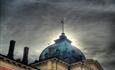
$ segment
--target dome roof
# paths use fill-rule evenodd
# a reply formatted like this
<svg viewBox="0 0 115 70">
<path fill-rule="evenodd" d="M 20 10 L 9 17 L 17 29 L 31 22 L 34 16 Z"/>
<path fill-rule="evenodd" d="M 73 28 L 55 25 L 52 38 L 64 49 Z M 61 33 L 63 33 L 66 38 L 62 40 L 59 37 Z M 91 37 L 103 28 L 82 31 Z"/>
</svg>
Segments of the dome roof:
<svg viewBox="0 0 115 70">
<path fill-rule="evenodd" d="M 64 33 L 62 33 L 59 39 L 55 40 L 55 44 L 53 44 L 49 46 L 45 49 L 44 49 L 40 55 L 39 60 L 40 61 L 47 60 L 47 59 L 55 57 L 64 61 L 68 63 L 79 62 L 77 61 L 85 60 L 86 59 L 83 53 L 77 48 L 71 45 L 71 41 L 68 39 L 67 38 Z"/>
</svg>

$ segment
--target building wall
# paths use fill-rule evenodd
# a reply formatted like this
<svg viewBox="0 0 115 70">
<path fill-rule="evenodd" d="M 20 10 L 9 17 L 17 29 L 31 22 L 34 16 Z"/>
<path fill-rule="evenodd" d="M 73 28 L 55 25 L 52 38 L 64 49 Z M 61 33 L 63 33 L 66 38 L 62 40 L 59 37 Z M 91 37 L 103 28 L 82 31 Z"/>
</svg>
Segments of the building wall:
<svg viewBox="0 0 115 70">
<path fill-rule="evenodd" d="M 83 65 L 79 64 L 81 65 L 75 65 L 71 67 L 71 70 L 91 70 L 90 67 Z M 93 70 L 95 70 L 94 68 Z"/>
<path fill-rule="evenodd" d="M 47 62 L 43 63 L 42 63 L 36 66 L 35 64 L 35 66 L 41 70 L 47 70 Z"/>
<path fill-rule="evenodd" d="M 0 61 L 0 68 L 2 68 L 6 70 L 25 70 L 25 69 L 20 67 L 13 64 L 9 64 L 8 62 Z"/>
<path fill-rule="evenodd" d="M 103 70 L 103 69 L 97 61 L 91 59 L 89 60 L 89 59 L 82 62 L 79 62 L 75 64 L 74 63 L 71 67 L 71 70 Z"/>
<path fill-rule="evenodd" d="M 57 65 L 57 70 L 68 70 L 68 66 L 62 63 L 58 62 Z"/>
<path fill-rule="evenodd" d="M 37 66 L 40 70 L 103 70 L 103 69 L 98 62 L 92 59 L 88 59 L 81 62 L 77 62 L 69 65 L 69 64 L 64 63 L 64 62 L 57 59 L 53 59 L 55 60 L 49 60 L 41 62 L 36 63 L 35 65 L 34 63 L 35 67 L 36 65 L 37 64 Z M 67 68 L 70 66 L 70 69 Z"/>
<path fill-rule="evenodd" d="M 7 58 L 2 57 L 0 60 L 0 70 L 37 70 L 31 67 L 17 62 L 13 60 L 11 60 Z"/>
<path fill-rule="evenodd" d="M 95 64 L 91 64 L 90 67 L 95 70 L 99 70 Z"/>
<path fill-rule="evenodd" d="M 39 63 L 38 66 L 39 69 L 42 70 L 68 70 L 68 66 L 63 63 L 60 62 L 56 60 L 47 60 L 49 61 Z"/>
<path fill-rule="evenodd" d="M 56 61 L 52 60 L 54 61 L 49 61 L 52 63 L 50 64 L 51 68 L 50 70 L 68 70 L 68 66 L 63 63 L 59 62 L 60 61 Z"/>
</svg>

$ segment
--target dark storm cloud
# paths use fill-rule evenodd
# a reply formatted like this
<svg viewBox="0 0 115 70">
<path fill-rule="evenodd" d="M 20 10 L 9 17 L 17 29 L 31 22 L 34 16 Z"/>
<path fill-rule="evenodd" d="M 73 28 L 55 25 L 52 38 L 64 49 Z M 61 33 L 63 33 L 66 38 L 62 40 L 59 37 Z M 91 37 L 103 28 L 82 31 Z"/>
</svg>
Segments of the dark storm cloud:
<svg viewBox="0 0 115 70">
<path fill-rule="evenodd" d="M 61 17 L 65 17 L 65 21 L 66 25 L 65 24 L 66 30 L 65 32 L 73 35 L 75 39 L 78 39 L 82 48 L 82 50 L 88 59 L 89 58 L 98 60 L 101 63 L 105 70 L 114 70 L 115 60 L 114 61 L 115 53 L 115 46 L 114 48 L 115 42 L 115 37 L 114 39 L 115 33 L 115 1 L 113 0 L 1 0 L 2 9 L 1 11 L 2 13 L 0 19 L 0 51 L 1 53 L 6 55 L 8 50 L 9 43 L 7 42 L 12 39 L 16 40 L 15 57 L 16 58 L 22 57 L 23 52 L 23 47 L 25 46 L 29 46 L 30 48 L 29 59 L 30 61 L 34 61 L 34 59 L 38 59 L 39 56 L 41 52 L 47 45 L 47 44 L 51 42 L 52 38 L 53 37 L 57 37 L 60 32 L 60 27 L 59 20 Z"/>
</svg>

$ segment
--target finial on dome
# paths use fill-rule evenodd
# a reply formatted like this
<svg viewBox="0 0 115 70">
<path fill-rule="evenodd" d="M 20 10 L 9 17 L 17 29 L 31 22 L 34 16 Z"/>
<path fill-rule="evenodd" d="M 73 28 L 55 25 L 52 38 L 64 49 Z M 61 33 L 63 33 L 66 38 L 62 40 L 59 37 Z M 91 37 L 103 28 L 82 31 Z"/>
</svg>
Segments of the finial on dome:
<svg viewBox="0 0 115 70">
<path fill-rule="evenodd" d="M 64 17 L 61 21 L 62 27 L 62 33 L 64 33 Z"/>
<path fill-rule="evenodd" d="M 62 39 L 63 38 L 67 38 L 65 35 L 65 33 L 61 33 L 60 38 Z"/>
</svg>

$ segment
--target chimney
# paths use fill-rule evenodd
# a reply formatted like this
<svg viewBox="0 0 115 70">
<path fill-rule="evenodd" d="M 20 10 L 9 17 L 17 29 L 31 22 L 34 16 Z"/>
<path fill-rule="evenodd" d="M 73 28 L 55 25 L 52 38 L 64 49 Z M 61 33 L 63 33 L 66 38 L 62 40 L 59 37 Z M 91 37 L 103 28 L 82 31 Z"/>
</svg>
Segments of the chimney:
<svg viewBox="0 0 115 70">
<path fill-rule="evenodd" d="M 14 51 L 15 43 L 17 41 L 11 40 L 10 43 L 9 50 L 7 56 L 8 58 L 13 59 L 14 55 Z"/>
<path fill-rule="evenodd" d="M 23 56 L 22 63 L 27 64 L 28 64 L 28 56 L 29 48 L 28 47 L 24 47 L 24 51 Z"/>
</svg>

